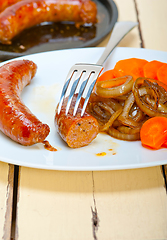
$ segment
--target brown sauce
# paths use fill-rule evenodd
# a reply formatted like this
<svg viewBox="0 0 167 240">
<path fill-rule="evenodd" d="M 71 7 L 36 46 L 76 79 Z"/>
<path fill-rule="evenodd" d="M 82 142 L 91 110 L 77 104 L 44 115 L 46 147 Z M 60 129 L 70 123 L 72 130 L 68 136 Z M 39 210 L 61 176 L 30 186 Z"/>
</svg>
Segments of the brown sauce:
<svg viewBox="0 0 167 240">
<path fill-rule="evenodd" d="M 84 42 L 90 40 L 94 38 L 96 34 L 96 28 L 95 26 L 85 27 L 87 26 L 82 26 L 78 28 L 72 23 L 45 23 L 45 24 L 32 27 L 32 28 L 24 30 L 24 31 L 14 38 L 11 45 L 8 45 L 0 44 L 0 50 L 9 51 L 20 53 L 22 53 L 36 46 L 47 44 L 53 45 L 53 44 L 57 43 L 58 46 L 61 42 L 62 47 L 64 45 L 70 44 L 70 42 Z"/>
<path fill-rule="evenodd" d="M 49 142 L 47 140 L 43 141 L 44 147 L 44 148 L 50 151 L 57 151 L 57 149 L 51 146 Z"/>
</svg>

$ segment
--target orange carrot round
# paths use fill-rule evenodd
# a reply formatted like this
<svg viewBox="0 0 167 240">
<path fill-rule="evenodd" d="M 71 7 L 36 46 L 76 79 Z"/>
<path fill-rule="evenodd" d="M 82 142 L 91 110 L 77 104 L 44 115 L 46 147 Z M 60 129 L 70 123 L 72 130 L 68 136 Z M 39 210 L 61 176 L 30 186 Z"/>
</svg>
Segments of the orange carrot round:
<svg viewBox="0 0 167 240">
<path fill-rule="evenodd" d="M 148 63 L 148 61 L 144 59 L 132 58 L 127 59 L 121 60 L 117 62 L 114 68 L 116 72 L 117 72 L 119 76 L 130 75 L 134 78 L 134 80 L 139 77 L 144 77 L 144 74 L 143 69 L 144 65 Z"/>
<path fill-rule="evenodd" d="M 156 60 L 152 60 L 154 61 L 151 61 L 144 65 L 143 69 L 144 73 L 144 77 L 151 78 L 157 80 L 158 80 L 157 73 L 158 69 L 165 64 L 161 62 Z"/>
<path fill-rule="evenodd" d="M 167 64 L 163 64 L 163 66 L 162 66 L 158 69 L 157 74 L 158 80 L 166 84 L 167 86 Z"/>
<path fill-rule="evenodd" d="M 103 81 L 110 80 L 117 77 L 116 71 L 113 69 L 105 71 L 102 75 L 99 75 L 101 76 L 97 79 L 98 83 L 99 81 Z"/>
<path fill-rule="evenodd" d="M 143 124 L 141 129 L 140 132 L 140 136 L 142 144 L 154 149 L 159 149 L 167 140 L 167 118 L 163 117 L 153 117 L 148 120 Z"/>
</svg>

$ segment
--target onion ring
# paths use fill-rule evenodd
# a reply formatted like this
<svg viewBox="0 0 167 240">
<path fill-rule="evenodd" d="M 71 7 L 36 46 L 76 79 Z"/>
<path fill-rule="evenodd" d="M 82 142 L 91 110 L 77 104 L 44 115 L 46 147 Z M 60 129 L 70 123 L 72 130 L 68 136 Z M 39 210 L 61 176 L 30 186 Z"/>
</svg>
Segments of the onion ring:
<svg viewBox="0 0 167 240">
<path fill-rule="evenodd" d="M 111 127 L 113 123 L 118 117 L 121 113 L 122 111 L 122 109 L 117 110 L 115 113 L 114 112 L 108 122 L 103 126 L 100 128 L 100 131 L 103 132 L 107 131 L 109 128 L 110 127 Z"/>
<path fill-rule="evenodd" d="M 150 78 L 149 80 L 151 85 L 154 89 L 156 89 L 157 92 L 159 96 L 159 101 L 161 101 L 163 103 L 167 101 L 167 91 L 165 90 L 167 86 L 166 86 L 162 83 L 161 83 L 158 81 L 154 82 L 150 81 Z"/>
<path fill-rule="evenodd" d="M 136 80 L 133 85 L 132 90 L 133 93 L 137 104 L 142 111 L 150 117 L 161 116 L 167 117 L 167 113 L 162 112 L 158 110 L 154 109 L 154 107 L 152 107 L 152 105 L 146 103 L 141 97 L 139 93 L 138 85 L 142 83 L 141 82 L 145 79 L 143 78 L 140 78 L 136 79 Z"/>
<path fill-rule="evenodd" d="M 147 80 L 144 81 L 149 88 L 153 93 L 154 94 L 152 94 L 155 100 L 154 103 L 154 108 L 157 109 L 158 108 L 159 100 L 159 95 L 155 86 L 153 85 L 155 84 L 153 84 Z"/>
<path fill-rule="evenodd" d="M 133 93 L 131 93 L 128 98 L 125 102 L 125 106 L 124 106 L 122 114 L 118 117 L 118 120 L 123 124 L 127 126 L 129 126 L 133 128 L 140 127 L 141 124 L 135 121 L 131 118 L 129 117 L 129 113 L 131 108 L 133 105 L 135 101 L 135 99 Z"/>
<path fill-rule="evenodd" d="M 96 104 L 94 104 L 93 107 L 93 111 L 102 118 L 105 119 L 109 120 L 107 119 L 109 119 L 111 114 L 110 113 L 109 111 L 103 111 L 101 107 L 101 105 L 100 107 L 98 103 Z"/>
<path fill-rule="evenodd" d="M 96 104 L 98 105 L 98 106 L 107 111 L 112 115 L 113 113 L 114 115 L 114 110 L 104 102 L 105 103 L 100 102 Z"/>
<path fill-rule="evenodd" d="M 96 118 L 96 119 L 100 125 L 103 125 L 108 121 L 110 117 L 106 118 L 106 116 L 103 116 L 103 118 L 100 114 L 99 116 L 99 111 L 101 111 L 100 107 L 97 106 L 92 103 L 88 103 L 90 104 L 87 106 L 87 112 L 91 115 Z"/>
<path fill-rule="evenodd" d="M 115 111 L 116 111 L 120 108 L 122 107 L 120 103 L 116 100 L 112 98 L 104 98 L 99 96 L 95 93 L 92 93 L 89 100 L 90 103 L 98 102 L 102 102 L 107 104 L 109 106 Z"/>
<path fill-rule="evenodd" d="M 133 82 L 133 77 L 128 75 L 126 76 L 117 78 L 109 80 L 103 81 L 98 81 L 95 87 L 95 91 L 97 95 L 106 98 L 112 98 L 126 94 L 131 91 L 132 87 L 134 80 Z"/>
<path fill-rule="evenodd" d="M 163 103 L 159 102 L 158 106 L 158 110 L 162 112 L 167 113 L 167 108 Z M 147 95 L 145 98 L 146 102 L 153 106 L 155 105 L 155 101 L 154 100 L 150 98 L 151 97 Z"/>
<path fill-rule="evenodd" d="M 131 114 L 132 119 L 137 122 L 142 121 L 144 119 L 145 115 L 137 105 L 135 110 L 134 108 L 133 110 L 130 114 L 129 117 Z"/>
<path fill-rule="evenodd" d="M 125 126 L 121 125 L 123 126 L 120 126 L 116 129 L 119 131 L 123 133 L 130 134 L 135 134 L 140 132 L 140 128 L 133 129 L 129 127 Z"/>
<path fill-rule="evenodd" d="M 108 130 L 108 134 L 113 137 L 118 139 L 123 140 L 131 141 L 140 140 L 140 132 L 134 134 L 130 134 L 122 133 L 116 129 L 112 127 L 111 126 Z"/>
</svg>

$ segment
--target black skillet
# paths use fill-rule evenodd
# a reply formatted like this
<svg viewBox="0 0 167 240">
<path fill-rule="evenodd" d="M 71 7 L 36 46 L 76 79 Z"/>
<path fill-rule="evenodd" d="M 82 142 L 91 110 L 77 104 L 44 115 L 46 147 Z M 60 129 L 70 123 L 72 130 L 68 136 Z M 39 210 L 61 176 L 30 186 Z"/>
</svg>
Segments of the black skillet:
<svg viewBox="0 0 167 240">
<path fill-rule="evenodd" d="M 23 31 L 23 32 L 14 38 L 11 45 L 0 44 L 0 60 L 6 60 L 25 55 L 36 53 L 63 49 L 76 48 L 89 47 L 93 47 L 99 44 L 111 31 L 118 18 L 118 11 L 115 3 L 111 0 L 93 0 L 96 2 L 98 10 L 98 22 L 93 26 L 84 26 L 79 29 L 77 29 L 73 23 L 67 23 L 63 22 L 59 23 L 45 23 L 31 28 Z"/>
</svg>

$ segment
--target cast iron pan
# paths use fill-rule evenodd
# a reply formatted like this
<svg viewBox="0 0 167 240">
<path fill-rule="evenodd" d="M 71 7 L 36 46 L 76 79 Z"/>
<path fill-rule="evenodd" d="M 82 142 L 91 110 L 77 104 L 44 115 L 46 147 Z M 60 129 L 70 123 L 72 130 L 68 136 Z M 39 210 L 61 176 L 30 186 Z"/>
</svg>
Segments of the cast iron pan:
<svg viewBox="0 0 167 240">
<path fill-rule="evenodd" d="M 12 44 L 8 45 L 0 44 L 0 60 L 6 60 L 25 55 L 36 53 L 63 49 L 76 48 L 89 47 L 93 47 L 99 44 L 111 31 L 118 18 L 118 11 L 114 1 L 110 0 L 93 0 L 96 2 L 98 9 L 98 23 L 93 26 L 84 26 L 79 29 L 77 29 L 73 23 L 64 22 L 58 23 L 45 23 L 31 28 L 23 31 L 23 32 L 13 39 Z"/>
</svg>

